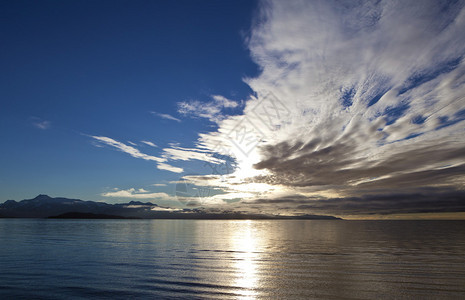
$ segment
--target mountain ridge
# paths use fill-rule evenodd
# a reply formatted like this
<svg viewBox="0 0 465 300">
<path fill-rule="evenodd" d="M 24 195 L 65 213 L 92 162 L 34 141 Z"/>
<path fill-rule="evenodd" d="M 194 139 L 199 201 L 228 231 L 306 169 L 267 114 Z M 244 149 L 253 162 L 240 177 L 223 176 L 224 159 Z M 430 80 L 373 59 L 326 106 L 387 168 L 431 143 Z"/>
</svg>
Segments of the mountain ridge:
<svg viewBox="0 0 465 300">
<path fill-rule="evenodd" d="M 336 220 L 341 218 L 322 215 L 305 215 L 293 216 L 271 215 L 225 211 L 212 213 L 199 208 L 190 209 L 186 208 L 182 209 L 174 209 L 166 207 L 161 207 L 154 203 L 150 202 L 132 201 L 125 203 L 110 204 L 104 202 L 86 201 L 79 199 L 72 199 L 61 197 L 54 198 L 43 194 L 41 194 L 32 199 L 25 199 L 20 201 L 8 200 L 0 204 L 0 218 L 45 218 L 67 214 L 67 213 L 105 215 L 120 216 L 125 218 L 152 219 L 303 219 Z"/>
</svg>

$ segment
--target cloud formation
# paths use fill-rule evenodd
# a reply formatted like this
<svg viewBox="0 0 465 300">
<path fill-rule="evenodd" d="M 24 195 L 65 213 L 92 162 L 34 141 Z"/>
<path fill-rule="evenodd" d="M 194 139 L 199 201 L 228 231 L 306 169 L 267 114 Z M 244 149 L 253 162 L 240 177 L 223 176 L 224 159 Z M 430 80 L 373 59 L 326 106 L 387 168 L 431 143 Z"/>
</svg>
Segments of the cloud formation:
<svg viewBox="0 0 465 300">
<path fill-rule="evenodd" d="M 136 148 L 125 144 L 108 137 L 100 136 L 90 136 L 94 139 L 104 144 L 115 148 L 121 151 L 130 155 L 135 158 L 143 159 L 149 161 L 153 161 L 157 162 L 157 168 L 161 170 L 166 170 L 172 172 L 179 173 L 184 172 L 182 168 L 172 166 L 166 163 L 166 158 L 162 158 L 150 155 L 145 154 L 141 152 Z"/>
<path fill-rule="evenodd" d="M 178 103 L 178 112 L 185 116 L 189 116 L 195 118 L 203 118 L 207 119 L 212 122 L 218 122 L 222 120 L 226 117 L 224 110 L 238 107 L 239 103 L 233 100 L 228 99 L 223 96 L 219 95 L 211 95 L 212 101 L 204 102 L 196 100 L 184 101 Z"/>
<path fill-rule="evenodd" d="M 204 149 L 190 148 L 184 148 L 172 143 L 170 147 L 164 148 L 161 157 L 150 155 L 143 153 L 138 149 L 136 148 L 137 144 L 129 142 L 132 146 L 123 143 L 108 137 L 100 136 L 89 136 L 99 142 L 94 145 L 97 147 L 102 147 L 102 145 L 107 145 L 117 149 L 120 151 L 128 154 L 135 158 L 143 159 L 149 161 L 156 161 L 158 169 L 177 173 L 181 173 L 185 170 L 180 167 L 176 167 L 169 164 L 166 162 L 179 160 L 186 161 L 196 160 L 203 161 L 209 164 L 223 164 L 224 160 L 218 158 L 213 156 L 212 151 Z M 143 140 L 140 142 L 153 148 L 157 148 L 159 147 L 152 142 Z"/>
<path fill-rule="evenodd" d="M 181 161 L 198 160 L 215 164 L 220 164 L 224 162 L 224 161 L 213 156 L 209 151 L 201 149 L 189 148 L 184 148 L 177 146 L 173 145 L 169 148 L 164 148 L 163 150 L 164 152 L 162 156 L 169 160 L 183 160 Z"/>
<path fill-rule="evenodd" d="M 190 205 L 201 205 L 212 209 L 226 205 L 233 210 L 278 213 L 318 213 L 343 215 L 359 215 L 465 211 L 465 66 L 465 3 L 461 1 L 423 1 L 421 6 L 415 1 L 277 1 L 262 1 L 247 42 L 252 58 L 260 68 L 259 76 L 244 79 L 253 91 L 249 98 L 239 103 L 219 95 L 212 95 L 210 101 L 191 100 L 178 103 L 178 112 L 184 116 L 206 119 L 218 126 L 214 131 L 200 134 L 195 148 L 185 148 L 175 144 L 162 149 L 160 157 L 143 154 L 138 149 L 107 137 L 92 136 L 96 140 L 137 158 L 156 162 L 159 169 L 182 173 L 184 168 L 172 166 L 167 162 L 201 160 L 211 166 L 211 175 L 184 175 L 176 184 L 193 187 L 191 193 L 178 195 L 177 199 Z M 164 194 L 131 189 L 110 192 L 106 194 L 138 198 Z M 170 115 L 150 112 L 162 118 L 181 122 Z M 141 141 L 154 148 L 153 142 Z"/>
<path fill-rule="evenodd" d="M 369 215 L 376 214 L 381 215 L 396 214 L 456 212 L 465 210 L 465 191 L 450 190 L 436 191 L 433 189 L 427 189 L 414 193 L 405 194 L 401 193 L 379 194 L 369 194 L 356 197 L 327 198 L 315 197 L 310 197 L 299 195 L 291 195 L 277 199 L 256 199 L 248 204 L 252 205 L 273 205 L 282 212 L 311 212 L 321 214 L 352 215 Z"/>
<path fill-rule="evenodd" d="M 158 146 L 152 142 L 143 140 L 140 142 L 143 143 L 147 145 L 152 147 L 157 148 Z"/>
<path fill-rule="evenodd" d="M 101 195 L 105 197 L 127 198 L 138 199 L 154 199 L 169 200 L 173 200 L 173 197 L 168 195 L 168 194 L 161 192 L 154 193 L 146 191 L 147 190 L 142 189 L 138 189 L 130 188 L 131 189 L 123 190 L 117 190 L 109 192 L 102 193 Z"/>
<path fill-rule="evenodd" d="M 178 122 L 181 122 L 181 120 L 168 114 L 160 113 L 153 111 L 150 112 L 150 113 L 163 119 L 170 120 Z"/>
<path fill-rule="evenodd" d="M 449 211 L 464 211 L 462 195 L 447 206 L 440 195 L 461 195 L 465 185 L 465 142 L 463 138 L 465 114 L 465 10 L 463 1 L 424 1 L 421 6 L 415 1 L 262 1 L 248 43 L 252 57 L 262 71 L 258 77 L 245 79 L 255 94 L 246 101 L 242 115 L 216 117 L 221 113 L 217 107 L 195 102 L 180 103 L 180 112 L 207 118 L 218 123 L 218 130 L 199 136 L 198 147 L 233 157 L 238 162 L 235 171 L 227 177 L 214 174 L 208 177 L 190 179 L 199 184 L 221 186 L 229 192 L 239 191 L 242 185 L 261 184 L 268 186 L 272 192 L 257 194 L 242 200 L 250 207 L 269 206 L 293 195 L 302 197 L 298 206 L 303 210 L 325 208 L 327 213 L 340 208 L 337 213 L 353 213 L 356 202 L 360 213 L 407 211 L 444 211 L 446 205 Z M 384 199 L 385 206 L 372 205 L 373 199 Z M 421 192 L 435 189 L 431 196 Z"/>
</svg>

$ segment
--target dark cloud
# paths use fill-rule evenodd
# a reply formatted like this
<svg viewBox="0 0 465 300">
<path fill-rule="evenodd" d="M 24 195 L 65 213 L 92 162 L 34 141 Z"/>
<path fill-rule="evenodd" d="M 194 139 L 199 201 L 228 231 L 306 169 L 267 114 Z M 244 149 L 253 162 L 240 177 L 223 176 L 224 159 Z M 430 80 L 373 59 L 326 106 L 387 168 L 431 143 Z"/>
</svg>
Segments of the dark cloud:
<svg viewBox="0 0 465 300">
<path fill-rule="evenodd" d="M 313 213 L 327 214 L 346 215 L 381 214 L 412 213 L 465 212 L 465 191 L 459 191 L 447 189 L 434 189 L 428 188 L 423 191 L 408 194 L 402 193 L 379 194 L 375 195 L 371 194 L 358 197 L 333 198 L 313 197 L 306 197 L 302 195 L 294 195 L 276 199 L 258 199 L 253 201 L 254 205 L 261 205 L 266 206 L 273 204 L 278 208 L 284 211 L 288 210 L 307 211 Z"/>
<path fill-rule="evenodd" d="M 465 166 L 452 164 L 456 161 L 465 161 L 465 148 L 452 146 L 448 144 L 440 144 L 410 149 L 388 156 L 384 159 L 377 161 L 366 159 L 354 159 L 358 154 L 355 142 L 348 140 L 343 143 L 339 142 L 321 149 L 316 149 L 320 141 L 316 140 L 305 144 L 300 142 L 290 145 L 284 141 L 275 147 L 269 146 L 262 149 L 263 160 L 254 166 L 258 169 L 268 169 L 273 175 L 256 178 L 259 180 L 273 184 L 280 184 L 299 187 L 312 186 L 329 186 L 340 185 L 347 189 L 351 188 L 352 184 L 358 181 L 367 180 L 367 182 L 358 184 L 356 188 L 408 188 L 412 185 L 419 186 L 445 184 L 450 183 L 459 177 L 465 175 Z"/>
</svg>

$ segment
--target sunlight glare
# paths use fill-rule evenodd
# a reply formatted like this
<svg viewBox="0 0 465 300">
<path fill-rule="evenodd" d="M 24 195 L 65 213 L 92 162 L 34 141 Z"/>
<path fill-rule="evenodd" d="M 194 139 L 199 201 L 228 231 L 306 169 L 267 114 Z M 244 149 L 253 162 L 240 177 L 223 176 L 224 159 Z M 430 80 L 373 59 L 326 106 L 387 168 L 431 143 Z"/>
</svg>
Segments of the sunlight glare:
<svg viewBox="0 0 465 300">
<path fill-rule="evenodd" d="M 245 221 L 237 221 L 238 229 L 231 238 L 232 245 L 235 250 L 234 264 L 233 267 L 236 271 L 236 277 L 235 286 L 236 286 L 242 289 L 240 299 L 255 299 L 257 295 L 256 289 L 258 282 L 257 262 L 260 258 L 260 254 L 257 250 L 257 240 L 253 230 L 252 221 L 247 220 Z"/>
</svg>

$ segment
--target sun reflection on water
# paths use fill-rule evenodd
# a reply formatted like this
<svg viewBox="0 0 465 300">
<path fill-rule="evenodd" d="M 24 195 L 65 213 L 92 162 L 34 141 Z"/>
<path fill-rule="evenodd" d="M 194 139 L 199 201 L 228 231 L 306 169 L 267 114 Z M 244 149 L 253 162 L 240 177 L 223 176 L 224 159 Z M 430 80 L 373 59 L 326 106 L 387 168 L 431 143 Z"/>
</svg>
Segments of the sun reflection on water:
<svg viewBox="0 0 465 300">
<path fill-rule="evenodd" d="M 245 221 L 236 221 L 238 226 L 237 230 L 235 230 L 231 237 L 231 242 L 234 253 L 232 268 L 236 273 L 236 278 L 234 285 L 241 289 L 239 299 L 255 299 L 258 295 L 257 290 L 259 276 L 258 273 L 258 267 L 257 262 L 260 258 L 260 254 L 258 250 L 258 239 L 251 220 Z"/>
</svg>

